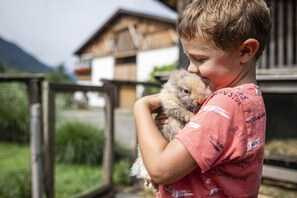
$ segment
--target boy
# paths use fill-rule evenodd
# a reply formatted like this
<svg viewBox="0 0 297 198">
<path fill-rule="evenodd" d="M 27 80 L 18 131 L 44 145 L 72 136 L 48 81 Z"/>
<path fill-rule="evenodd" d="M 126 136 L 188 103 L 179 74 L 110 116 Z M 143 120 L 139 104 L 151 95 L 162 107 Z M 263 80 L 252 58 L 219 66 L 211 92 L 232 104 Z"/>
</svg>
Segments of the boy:
<svg viewBox="0 0 297 198">
<path fill-rule="evenodd" d="M 160 107 L 160 101 L 157 95 L 147 96 L 140 99 L 134 104 L 134 113 L 139 145 L 145 165 L 153 181 L 160 186 L 157 196 L 161 198 L 174 197 L 257 197 L 260 186 L 265 138 L 266 115 L 262 95 L 256 84 L 256 78 L 255 69 L 257 61 L 261 55 L 268 41 L 271 25 L 269 10 L 264 0 L 197 0 L 188 6 L 184 12 L 178 29 L 184 50 L 190 61 L 189 71 L 202 77 L 204 82 L 210 87 L 213 93 L 203 105 L 199 111 L 183 129 L 177 132 L 175 139 L 170 142 L 166 141 L 159 132 L 151 115 L 154 110 Z"/>
</svg>

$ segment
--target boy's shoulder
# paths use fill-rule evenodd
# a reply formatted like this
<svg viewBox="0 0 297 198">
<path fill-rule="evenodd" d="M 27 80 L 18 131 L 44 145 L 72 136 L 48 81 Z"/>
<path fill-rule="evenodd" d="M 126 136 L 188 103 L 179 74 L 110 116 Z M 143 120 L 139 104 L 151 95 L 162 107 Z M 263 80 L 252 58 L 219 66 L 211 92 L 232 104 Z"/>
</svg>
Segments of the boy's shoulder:
<svg viewBox="0 0 297 198">
<path fill-rule="evenodd" d="M 248 84 L 246 84 L 234 87 L 229 87 L 223 88 L 218 90 L 213 93 L 213 96 L 218 95 L 220 95 L 230 97 L 237 97 L 241 99 L 244 99 L 249 96 L 262 96 L 262 94 L 260 88 L 256 85 L 252 83 Z"/>
<path fill-rule="evenodd" d="M 211 103 L 223 104 L 224 103 L 229 107 L 234 105 L 234 107 L 238 107 L 246 103 L 252 103 L 256 100 L 262 100 L 262 94 L 258 86 L 254 84 L 246 84 L 241 86 L 233 87 L 228 87 L 220 89 L 214 92 L 209 98 L 208 102 Z"/>
</svg>

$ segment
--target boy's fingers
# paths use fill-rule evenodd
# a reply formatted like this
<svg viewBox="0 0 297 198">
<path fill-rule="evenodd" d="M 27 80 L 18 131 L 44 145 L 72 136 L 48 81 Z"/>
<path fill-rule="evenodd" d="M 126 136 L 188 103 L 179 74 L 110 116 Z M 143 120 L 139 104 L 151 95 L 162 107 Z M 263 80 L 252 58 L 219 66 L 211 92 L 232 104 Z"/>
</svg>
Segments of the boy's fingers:
<svg viewBox="0 0 297 198">
<path fill-rule="evenodd" d="M 159 115 L 158 113 L 154 119 L 155 123 L 158 128 L 162 128 L 166 125 L 168 124 L 168 118 L 165 114 L 161 113 Z"/>
</svg>

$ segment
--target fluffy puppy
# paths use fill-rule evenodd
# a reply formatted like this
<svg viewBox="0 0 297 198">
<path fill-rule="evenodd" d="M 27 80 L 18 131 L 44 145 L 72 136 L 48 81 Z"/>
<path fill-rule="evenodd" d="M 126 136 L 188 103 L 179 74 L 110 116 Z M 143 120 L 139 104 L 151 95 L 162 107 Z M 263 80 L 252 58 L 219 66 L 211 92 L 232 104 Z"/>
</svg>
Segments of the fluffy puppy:
<svg viewBox="0 0 297 198">
<path fill-rule="evenodd" d="M 184 127 L 198 110 L 203 103 L 211 93 L 210 89 L 203 83 L 200 77 L 195 74 L 187 72 L 186 70 L 175 70 L 170 76 L 167 82 L 163 86 L 160 93 L 160 97 L 162 105 L 162 109 L 159 110 L 158 115 L 165 114 L 168 118 L 168 124 L 161 127 L 158 127 L 163 136 L 167 141 L 171 141 L 175 136 L 176 132 Z M 138 146 L 138 154 L 137 158 L 132 167 L 130 171 L 130 176 L 135 176 L 144 180 L 144 185 L 145 189 L 151 190 L 156 193 L 158 186 L 153 183 L 144 165 L 142 157 Z"/>
</svg>

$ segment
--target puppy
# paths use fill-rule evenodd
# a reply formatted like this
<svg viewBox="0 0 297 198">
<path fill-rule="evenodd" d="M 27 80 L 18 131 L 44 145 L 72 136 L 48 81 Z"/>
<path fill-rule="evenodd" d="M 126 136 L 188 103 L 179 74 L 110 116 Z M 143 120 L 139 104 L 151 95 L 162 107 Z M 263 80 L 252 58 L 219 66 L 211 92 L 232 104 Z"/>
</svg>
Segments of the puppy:
<svg viewBox="0 0 297 198">
<path fill-rule="evenodd" d="M 203 103 L 211 93 L 210 89 L 203 83 L 200 77 L 195 74 L 187 72 L 186 70 L 175 70 L 170 76 L 167 82 L 163 86 L 160 93 L 160 97 L 162 105 L 162 108 L 159 110 L 158 115 L 165 114 L 168 118 L 168 124 L 158 128 L 163 136 L 167 141 L 171 141 L 175 136 L 176 132 L 184 127 L 198 110 Z M 130 171 L 130 175 L 144 180 L 144 185 L 145 189 L 152 190 L 153 192 L 157 192 L 158 186 L 152 182 L 151 178 L 148 173 L 144 165 L 142 157 L 138 146 L 138 154 L 137 158 L 132 167 Z"/>
</svg>

